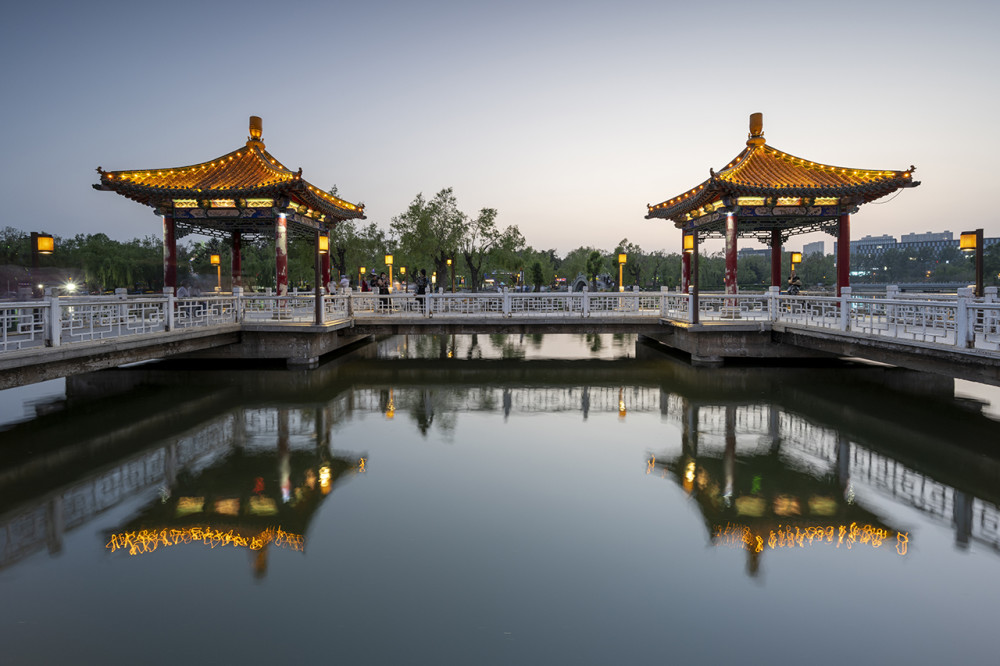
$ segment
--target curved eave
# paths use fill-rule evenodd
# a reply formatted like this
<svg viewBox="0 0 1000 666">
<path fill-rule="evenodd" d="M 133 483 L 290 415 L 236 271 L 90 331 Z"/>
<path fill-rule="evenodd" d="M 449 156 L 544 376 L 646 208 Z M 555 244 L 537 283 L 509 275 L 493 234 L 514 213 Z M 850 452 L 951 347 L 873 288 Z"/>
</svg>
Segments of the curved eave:
<svg viewBox="0 0 1000 666">
<path fill-rule="evenodd" d="M 847 198 L 855 205 L 869 202 L 906 187 L 915 187 L 921 183 L 912 179 L 913 167 L 904 171 L 857 169 L 811 162 L 794 156 L 764 144 L 748 146 L 722 169 L 698 186 L 666 201 L 648 207 L 646 219 L 669 219 L 680 225 L 685 215 L 723 196 L 804 197 L 828 197 Z"/>
<path fill-rule="evenodd" d="M 137 202 L 154 207 L 165 205 L 174 199 L 274 198 L 287 196 L 327 216 L 339 219 L 364 218 L 364 207 L 333 196 L 302 179 L 300 170 L 293 172 L 264 149 L 263 143 L 251 139 L 246 146 L 210 161 L 180 167 L 136 170 L 104 171 L 99 167 L 100 183 L 93 185 L 96 190 L 113 191 Z"/>
<path fill-rule="evenodd" d="M 648 207 L 646 219 L 675 219 L 716 199 L 720 196 L 720 191 L 715 182 L 709 179 L 673 199 Z"/>
</svg>

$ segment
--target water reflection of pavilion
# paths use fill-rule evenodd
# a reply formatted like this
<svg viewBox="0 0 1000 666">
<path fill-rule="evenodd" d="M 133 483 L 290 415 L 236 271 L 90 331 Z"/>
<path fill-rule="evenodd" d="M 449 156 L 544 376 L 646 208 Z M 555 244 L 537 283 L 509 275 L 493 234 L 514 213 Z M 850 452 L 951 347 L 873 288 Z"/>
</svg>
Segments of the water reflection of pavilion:
<svg viewBox="0 0 1000 666">
<path fill-rule="evenodd" d="M 742 453 L 737 453 L 737 407 L 731 404 L 723 407 L 724 419 L 722 447 L 702 447 L 698 408 L 684 400 L 680 410 L 683 429 L 681 454 L 664 459 L 650 458 L 647 463 L 647 473 L 658 471 L 665 477 L 671 477 L 695 500 L 706 526 L 710 543 L 744 549 L 747 553 L 747 570 L 752 576 L 758 573 L 762 555 L 767 550 L 812 546 L 851 549 L 862 547 L 894 547 L 901 556 L 906 553 L 909 535 L 886 524 L 884 520 L 855 501 L 849 474 L 849 444 L 842 440 L 833 473 L 819 474 L 783 452 L 780 422 L 770 418 L 771 436 L 763 441 L 747 442 Z M 780 416 L 772 408 L 771 416 Z"/>
<path fill-rule="evenodd" d="M 268 550 L 272 545 L 302 551 L 305 547 L 305 536 L 316 511 L 337 483 L 363 468 L 365 458 L 332 456 L 326 450 L 292 450 L 288 445 L 288 415 L 285 411 L 277 416 L 286 424 L 277 450 L 236 449 L 204 468 L 187 470 L 178 475 L 175 483 L 165 490 L 161 499 L 154 499 L 124 525 L 108 535 L 107 547 L 113 552 L 124 551 L 132 555 L 146 554 L 168 546 L 197 543 L 214 548 L 226 546 L 246 548 L 254 553 L 254 570 L 259 577 L 266 573 Z"/>
</svg>

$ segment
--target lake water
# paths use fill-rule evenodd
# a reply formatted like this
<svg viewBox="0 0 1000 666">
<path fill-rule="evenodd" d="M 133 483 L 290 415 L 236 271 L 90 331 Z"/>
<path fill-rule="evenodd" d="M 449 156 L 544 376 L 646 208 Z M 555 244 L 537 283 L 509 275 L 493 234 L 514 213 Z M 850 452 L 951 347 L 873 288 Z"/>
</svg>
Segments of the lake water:
<svg viewBox="0 0 1000 666">
<path fill-rule="evenodd" d="M 2 392 L 0 410 L 0 664 L 145 663 L 545 664 L 762 663 L 997 663 L 996 614 L 1000 601 L 1000 394 L 996 388 L 882 367 L 842 366 L 695 369 L 627 336 L 481 336 L 394 338 L 361 347 L 314 370 L 145 365 Z"/>
</svg>

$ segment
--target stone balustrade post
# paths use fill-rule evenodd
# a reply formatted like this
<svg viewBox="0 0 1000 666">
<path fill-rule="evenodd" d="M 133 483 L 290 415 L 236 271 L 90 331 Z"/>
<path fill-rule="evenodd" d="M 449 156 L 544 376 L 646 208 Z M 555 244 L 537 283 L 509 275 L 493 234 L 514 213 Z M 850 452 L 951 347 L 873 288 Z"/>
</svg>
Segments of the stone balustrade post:
<svg viewBox="0 0 1000 666">
<path fill-rule="evenodd" d="M 165 331 L 173 331 L 175 324 L 175 302 L 174 287 L 163 287 L 162 292 L 166 298 L 164 307 L 165 307 L 164 319 Z"/>
<path fill-rule="evenodd" d="M 848 331 L 850 328 L 850 312 L 851 288 L 846 286 L 841 288 L 840 307 L 840 318 L 839 327 L 841 331 Z"/>
<path fill-rule="evenodd" d="M 769 320 L 773 322 L 779 320 L 780 310 L 780 286 L 770 286 L 767 293 L 768 303 L 768 308 Z"/>
<path fill-rule="evenodd" d="M 975 290 L 970 288 L 959 288 L 956 301 L 956 339 L 955 343 L 957 347 L 965 348 L 974 346 L 974 328 L 969 316 L 969 306 L 974 298 Z"/>
<path fill-rule="evenodd" d="M 668 313 L 669 287 L 661 286 L 660 289 L 660 295 L 659 299 L 660 305 L 660 317 L 665 318 Z"/>
<path fill-rule="evenodd" d="M 58 295 L 54 294 L 50 297 L 45 330 L 45 342 L 46 346 L 56 347 L 60 346 L 61 340 L 61 309 Z"/>
<path fill-rule="evenodd" d="M 512 317 L 512 310 L 511 297 L 508 292 L 508 288 L 505 286 L 502 291 L 503 293 L 502 299 L 503 299 L 502 307 L 503 315 L 506 317 Z"/>
<path fill-rule="evenodd" d="M 582 317 L 590 317 L 590 300 L 589 287 L 584 285 L 582 292 L 583 303 L 582 304 Z"/>
<path fill-rule="evenodd" d="M 233 304 L 234 312 L 234 319 L 236 323 L 242 323 L 244 319 L 244 304 L 243 295 L 244 289 L 240 286 L 234 286 L 232 290 L 234 300 Z"/>
<path fill-rule="evenodd" d="M 119 326 L 124 323 L 127 323 L 128 311 L 128 306 L 124 303 L 117 308 L 118 312 L 118 320 Z M 127 301 L 127 289 L 123 288 L 116 288 L 114 291 L 114 299 L 121 301 Z"/>
<path fill-rule="evenodd" d="M 984 301 L 987 303 L 994 303 L 998 301 L 998 287 L 994 286 L 989 287 L 985 287 L 984 292 Z"/>
</svg>

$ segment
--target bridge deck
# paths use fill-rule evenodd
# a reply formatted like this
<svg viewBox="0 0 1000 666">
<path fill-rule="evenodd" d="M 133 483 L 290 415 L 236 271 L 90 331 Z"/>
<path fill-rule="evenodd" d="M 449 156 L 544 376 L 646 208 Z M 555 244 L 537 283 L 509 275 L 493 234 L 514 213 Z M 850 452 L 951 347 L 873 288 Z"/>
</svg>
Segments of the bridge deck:
<svg viewBox="0 0 1000 666">
<path fill-rule="evenodd" d="M 802 358 L 820 355 L 853 356 L 1000 385 L 1000 306 L 994 289 L 985 299 L 934 295 L 898 297 L 891 292 L 883 296 L 790 296 L 779 294 L 702 294 L 696 304 L 692 296 L 666 292 L 432 294 L 423 299 L 407 293 L 389 295 L 345 294 L 324 296 L 318 316 L 313 296 L 229 295 L 179 299 L 173 297 L 124 299 L 55 299 L 38 302 L 0 304 L 0 388 L 124 364 L 181 354 L 247 359 L 284 359 L 291 365 L 315 366 L 320 356 L 361 337 L 374 334 L 555 333 L 630 333 L 645 336 L 690 354 L 695 363 L 721 363 L 728 359 Z"/>
</svg>

